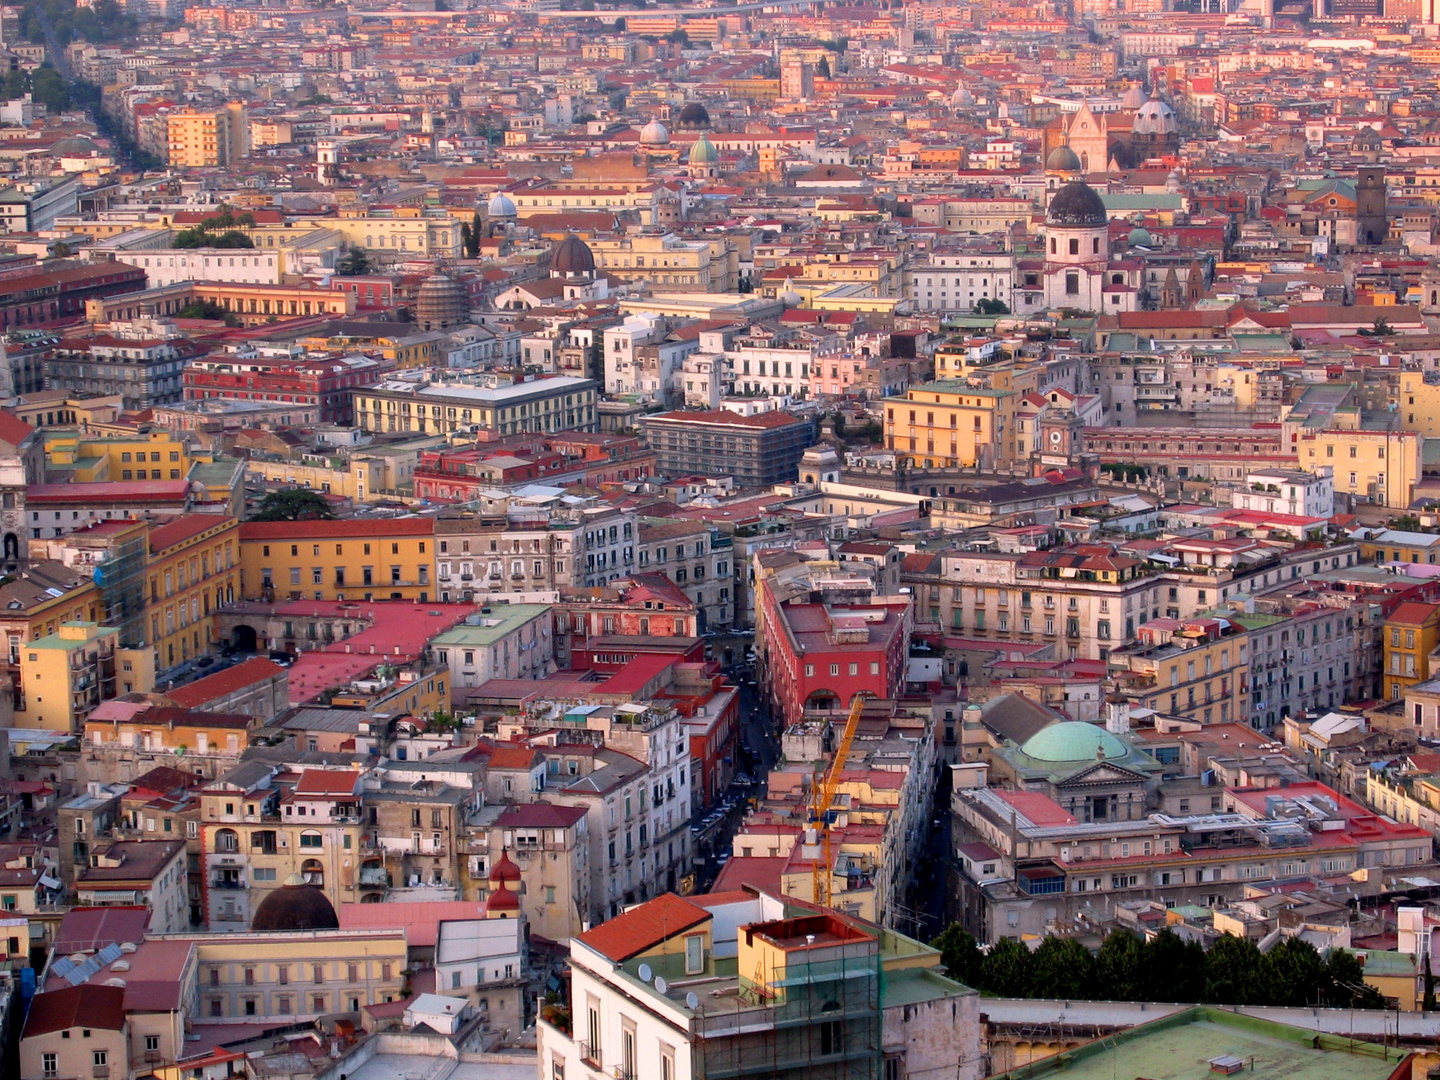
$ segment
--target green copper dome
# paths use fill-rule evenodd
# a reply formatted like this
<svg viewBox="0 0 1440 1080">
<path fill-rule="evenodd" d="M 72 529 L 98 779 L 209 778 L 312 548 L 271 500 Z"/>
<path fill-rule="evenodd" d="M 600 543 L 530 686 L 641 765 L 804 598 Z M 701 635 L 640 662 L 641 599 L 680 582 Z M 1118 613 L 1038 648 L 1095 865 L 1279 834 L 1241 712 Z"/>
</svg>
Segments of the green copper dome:
<svg viewBox="0 0 1440 1080">
<path fill-rule="evenodd" d="M 718 162 L 718 151 L 706 136 L 702 133 L 693 145 L 687 161 L 692 165 L 703 164 L 714 164 Z"/>
<path fill-rule="evenodd" d="M 1086 722 L 1071 721 L 1054 724 L 1043 729 L 1030 738 L 1020 749 L 1023 753 L 1034 760 L 1056 762 L 1069 762 L 1109 758 L 1126 758 L 1130 752 L 1124 743 L 1103 728 Z"/>
</svg>

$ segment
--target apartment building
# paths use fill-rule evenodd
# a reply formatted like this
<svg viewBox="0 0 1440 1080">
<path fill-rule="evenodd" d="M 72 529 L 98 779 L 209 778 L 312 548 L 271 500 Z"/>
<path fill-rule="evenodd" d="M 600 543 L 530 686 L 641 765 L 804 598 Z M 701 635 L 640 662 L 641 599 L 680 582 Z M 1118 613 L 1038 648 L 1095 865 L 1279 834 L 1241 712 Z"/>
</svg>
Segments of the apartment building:
<svg viewBox="0 0 1440 1080">
<path fill-rule="evenodd" d="M 563 941 L 583 931 L 589 920 L 591 874 L 587 806 L 540 801 L 488 805 L 472 813 L 464 848 L 470 884 L 464 896 L 485 905 L 496 892 L 500 880 L 508 881 L 507 889 L 515 894 L 530 931 L 553 941 Z M 567 773 L 569 768 L 563 753 L 545 753 L 547 781 Z M 572 759 L 578 776 L 580 761 Z M 507 862 L 514 875 L 504 873 Z"/>
<path fill-rule="evenodd" d="M 661 574 L 674 583 L 694 605 L 698 620 L 697 633 L 729 628 L 733 620 L 733 585 L 732 544 L 729 536 L 706 522 L 668 519 L 641 519 L 637 525 L 636 570 L 642 574 Z"/>
<path fill-rule="evenodd" d="M 735 893 L 684 898 L 666 894 L 570 941 L 570 999 L 564 1012 L 543 1012 L 538 1024 L 538 1054 L 547 1076 L 598 1074 L 686 1079 L 719 1074 L 767 1078 L 919 1076 L 942 1072 L 967 1080 L 980 1077 L 978 994 L 940 975 L 938 952 L 916 941 L 840 914 L 763 892 L 741 896 Z M 691 989 L 703 983 L 705 998 Z"/>
<path fill-rule="evenodd" d="M 391 760 L 365 777 L 360 815 L 364 822 L 360 884 L 365 891 L 381 885 L 393 889 L 425 888 L 427 897 L 458 898 L 462 885 L 462 848 L 468 819 L 483 801 L 478 766 L 471 762 L 434 762 L 427 760 Z"/>
<path fill-rule="evenodd" d="M 383 599 L 426 600 L 434 594 L 434 521 L 429 518 L 322 520 L 241 523 L 239 531 L 240 583 L 236 591 L 245 599 L 283 598 L 344 601 Z"/>
<path fill-rule="evenodd" d="M 777 411 L 745 416 L 723 409 L 695 412 L 666 412 L 641 417 L 640 426 L 646 440 L 656 452 L 658 471 L 670 477 L 693 475 L 729 475 L 742 487 L 755 488 L 795 480 L 800 459 L 815 437 L 812 420 Z"/>
<path fill-rule="evenodd" d="M 1440 644 L 1440 605 L 1408 600 L 1400 604 L 1386 617 L 1382 628 L 1383 670 L 1384 697 L 1397 701 L 1408 691 L 1431 677 L 1430 658 Z"/>
<path fill-rule="evenodd" d="M 1285 789 L 1215 787 L 1213 808 L 1202 814 L 1151 814 L 1131 821 L 1082 821 L 1045 793 L 984 787 L 958 788 L 952 798 L 957 859 L 963 870 L 957 876 L 957 913 L 970 931 L 984 942 L 1053 932 L 1080 919 L 1107 918 L 1119 904 L 1162 897 L 1168 903 L 1215 907 L 1242 896 L 1248 887 L 1286 880 L 1325 878 L 1366 867 L 1391 872 L 1433 864 L 1431 835 L 1418 826 L 1387 822 L 1323 784 L 1292 783 Z M 1108 765 L 1091 750 L 1086 761 L 1089 767 Z"/>
<path fill-rule="evenodd" d="M 1111 675 L 1118 691 L 1140 707 L 1206 724 L 1247 721 L 1250 668 L 1249 634 L 1244 626 L 1223 617 L 1205 617 L 1186 620 L 1158 619 L 1142 623 L 1137 629 L 1137 640 L 1110 652 Z"/>
<path fill-rule="evenodd" d="M 959 253 L 935 252 L 927 262 L 906 268 L 904 295 L 914 310 L 944 314 L 973 311 L 982 301 L 997 301 L 1013 311 L 1012 287 L 1015 279 L 1016 259 L 1014 253 L 1001 251 L 977 251 Z"/>
<path fill-rule="evenodd" d="M 909 388 L 904 398 L 887 401 L 885 409 L 885 446 L 896 452 L 908 466 L 916 468 L 992 467 L 1009 460 L 1011 426 L 1007 422 L 1007 400 L 1015 395 L 1010 391 L 970 385 L 967 381 L 945 380 Z"/>
<path fill-rule="evenodd" d="M 248 152 L 249 124 L 245 107 L 237 102 L 214 110 L 194 109 L 172 111 L 167 116 L 169 165 L 181 168 L 209 168 L 229 166 L 238 162 Z"/>
<path fill-rule="evenodd" d="M 635 513 L 606 506 L 537 505 L 515 501 L 478 516 L 442 517 L 435 520 L 435 558 L 437 585 L 441 598 L 469 599 L 490 592 L 552 591 L 562 587 L 595 587 L 632 573 L 636 568 L 637 524 Z"/>
<path fill-rule="evenodd" d="M 210 653 L 217 642 L 212 613 L 235 601 L 241 587 L 239 522 L 235 518 L 193 513 L 174 518 L 150 529 L 147 573 L 148 615 L 156 668 L 163 670 Z"/>
<path fill-rule="evenodd" d="M 490 440 L 521 434 L 598 430 L 597 384 L 591 380 L 563 375 L 527 381 L 486 386 L 452 382 L 418 383 L 395 380 L 352 390 L 356 423 L 367 432 L 412 432 L 447 435 L 465 429 L 474 429 Z"/>
<path fill-rule="evenodd" d="M 450 668 L 454 700 L 460 701 L 466 688 L 478 687 L 491 679 L 542 679 L 555 670 L 550 606 L 542 604 L 505 604 L 492 606 L 466 619 L 463 623 L 431 639 L 430 648 L 440 666 Z"/>
</svg>

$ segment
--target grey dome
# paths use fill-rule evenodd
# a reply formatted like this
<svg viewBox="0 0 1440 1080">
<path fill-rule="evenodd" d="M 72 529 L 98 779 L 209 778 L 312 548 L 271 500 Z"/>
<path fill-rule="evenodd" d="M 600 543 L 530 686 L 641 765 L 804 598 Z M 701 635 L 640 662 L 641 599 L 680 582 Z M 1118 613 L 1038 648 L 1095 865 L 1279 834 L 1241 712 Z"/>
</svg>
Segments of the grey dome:
<svg viewBox="0 0 1440 1080">
<path fill-rule="evenodd" d="M 1108 216 L 1105 206 L 1098 193 L 1084 181 L 1073 181 L 1060 188 L 1049 205 L 1045 224 L 1052 226 L 1080 228 L 1101 228 L 1108 224 Z"/>
<path fill-rule="evenodd" d="M 465 321 L 469 311 L 469 297 L 463 286 L 442 272 L 437 271 L 424 281 L 417 292 L 415 310 L 416 322 L 423 330 L 441 330 Z"/>
<path fill-rule="evenodd" d="M 1046 158 L 1045 167 L 1047 171 L 1060 172 L 1077 172 L 1081 170 L 1082 164 L 1077 154 L 1068 146 L 1057 146 Z"/>
<path fill-rule="evenodd" d="M 88 155 L 98 151 L 99 147 L 95 142 L 85 136 L 71 136 L 59 140 L 51 147 L 51 153 L 57 155 Z"/>
<path fill-rule="evenodd" d="M 1154 135 L 1161 136 L 1176 133 L 1179 129 L 1178 117 L 1172 105 L 1153 95 L 1136 113 L 1132 125 L 1132 135 Z"/>
<path fill-rule="evenodd" d="M 1124 94 L 1121 101 L 1121 108 L 1126 111 L 1135 111 L 1141 108 L 1147 100 L 1142 84 L 1136 81 Z"/>
<path fill-rule="evenodd" d="M 513 200 L 503 192 L 496 192 L 488 202 L 487 212 L 490 217 L 514 217 L 517 213 L 517 207 Z"/>
<path fill-rule="evenodd" d="M 639 134 L 639 143 L 643 145 L 667 145 L 670 141 L 670 135 L 665 126 L 657 119 L 653 119 L 643 126 Z"/>
</svg>

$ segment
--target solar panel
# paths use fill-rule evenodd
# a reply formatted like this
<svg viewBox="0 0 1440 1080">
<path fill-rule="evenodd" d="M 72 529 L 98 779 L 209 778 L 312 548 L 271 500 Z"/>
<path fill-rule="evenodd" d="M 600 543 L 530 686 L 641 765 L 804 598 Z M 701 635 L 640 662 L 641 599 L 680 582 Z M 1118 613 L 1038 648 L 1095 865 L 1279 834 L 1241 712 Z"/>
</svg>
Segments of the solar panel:
<svg viewBox="0 0 1440 1080">
<path fill-rule="evenodd" d="M 107 965 L 120 958 L 123 954 L 119 944 L 113 942 L 104 946 L 98 953 L 95 958 L 98 964 L 102 966 Z"/>
<path fill-rule="evenodd" d="M 63 977 L 75 967 L 74 963 L 67 957 L 62 957 L 54 962 L 51 968 L 51 974 Z"/>
</svg>

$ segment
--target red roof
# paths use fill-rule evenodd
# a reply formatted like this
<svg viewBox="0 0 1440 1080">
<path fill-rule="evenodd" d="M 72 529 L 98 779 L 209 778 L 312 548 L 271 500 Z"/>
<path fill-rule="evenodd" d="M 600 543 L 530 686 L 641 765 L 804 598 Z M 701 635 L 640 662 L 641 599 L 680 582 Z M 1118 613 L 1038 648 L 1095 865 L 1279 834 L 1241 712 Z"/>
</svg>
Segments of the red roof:
<svg viewBox="0 0 1440 1080">
<path fill-rule="evenodd" d="M 1023 791 L 1005 791 L 997 789 L 991 789 L 995 795 L 1009 804 L 1037 826 L 1072 825 L 1076 823 L 1076 819 L 1054 800 L 1039 792 Z"/>
<path fill-rule="evenodd" d="M 809 422 L 782 411 L 776 410 L 751 416 L 745 416 L 723 409 L 700 411 L 676 411 L 657 414 L 642 418 L 642 423 L 657 421 L 677 421 L 729 425 L 758 428 L 776 428 Z"/>
<path fill-rule="evenodd" d="M 681 897 L 667 893 L 629 910 L 614 919 L 580 935 L 578 940 L 615 962 L 621 962 L 656 946 L 677 934 L 710 920 L 710 913 Z"/>
<path fill-rule="evenodd" d="M 405 929 L 407 943 L 410 948 L 432 948 L 437 944 L 440 923 L 449 920 L 474 920 L 480 916 L 480 905 L 471 901 L 435 901 L 431 902 L 388 902 L 380 904 L 344 903 L 337 906 L 340 928 L 344 930 L 382 930 Z"/>
<path fill-rule="evenodd" d="M 359 772 L 344 770 L 304 769 L 295 788 L 295 795 L 346 796 L 353 795 L 360 776 Z"/>
<path fill-rule="evenodd" d="M 179 516 L 159 525 L 152 527 L 150 531 L 150 549 L 152 553 L 174 546 L 211 529 L 231 524 L 236 519 L 208 514 L 188 514 Z"/>
<path fill-rule="evenodd" d="M 76 907 L 69 910 L 64 916 L 55 937 L 54 950 L 57 956 L 95 952 L 107 945 L 128 942 L 138 945 L 144 939 L 149 917 L 149 910 L 143 906 Z"/>
<path fill-rule="evenodd" d="M 542 802 L 509 805 L 497 818 L 496 826 L 502 828 L 569 828 L 585 815 L 586 809 L 582 806 L 566 806 Z"/>
<path fill-rule="evenodd" d="M 0 409 L 0 440 L 17 447 L 34 432 L 34 428 L 13 413 Z"/>
<path fill-rule="evenodd" d="M 68 504 L 82 502 L 100 503 L 121 501 L 150 502 L 161 500 L 183 501 L 189 494 L 190 484 L 185 480 L 168 481 L 136 481 L 39 484 L 30 486 L 26 492 L 26 502 L 31 503 L 47 503 Z"/>
<path fill-rule="evenodd" d="M 221 698 L 266 679 L 285 674 L 284 668 L 263 657 L 256 657 L 224 670 L 197 680 L 175 690 L 167 692 L 165 696 L 179 706 L 190 709 L 195 709 L 204 704 Z"/>
<path fill-rule="evenodd" d="M 88 1028 L 120 1031 L 125 1025 L 124 988 L 88 983 L 35 995 L 26 1020 L 22 1038 L 28 1038 L 83 1026 Z"/>
<path fill-rule="evenodd" d="M 433 531 L 433 518 L 400 518 L 373 520 L 317 520 L 258 522 L 246 522 L 241 525 L 241 540 L 301 540 L 377 536 L 430 536 Z"/>
</svg>

